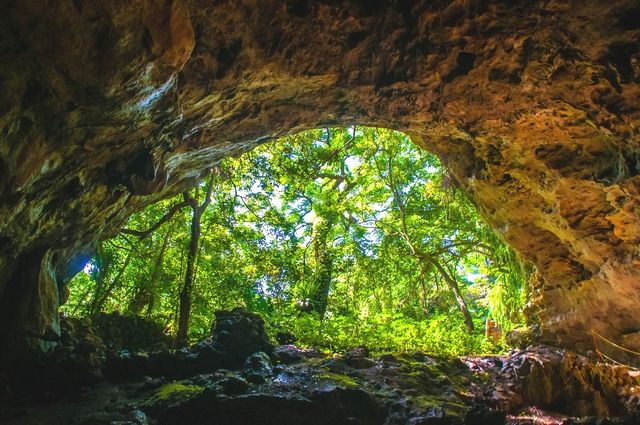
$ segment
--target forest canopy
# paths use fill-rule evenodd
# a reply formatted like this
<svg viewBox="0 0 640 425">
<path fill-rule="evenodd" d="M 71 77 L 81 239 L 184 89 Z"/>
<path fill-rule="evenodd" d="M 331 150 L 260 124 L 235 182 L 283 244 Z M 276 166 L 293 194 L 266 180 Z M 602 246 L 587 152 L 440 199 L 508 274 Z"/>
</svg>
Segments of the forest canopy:
<svg viewBox="0 0 640 425">
<path fill-rule="evenodd" d="M 239 157 L 216 163 L 196 187 L 172 199 L 166 199 L 134 215 L 117 237 L 99 243 L 89 264 L 70 283 L 70 297 L 61 310 L 68 316 L 92 316 L 102 311 L 145 316 L 159 323 L 182 344 L 207 336 L 215 310 L 239 307 L 262 314 L 274 338 L 336 351 L 363 344 L 376 351 L 418 351 L 454 355 L 500 350 L 502 345 L 485 337 L 485 319 L 493 319 L 504 332 L 523 322 L 522 311 L 527 300 L 526 281 L 530 270 L 481 218 L 473 204 L 460 189 L 435 156 L 415 146 L 405 134 L 385 129 L 354 127 L 313 130 L 267 143 Z"/>
</svg>

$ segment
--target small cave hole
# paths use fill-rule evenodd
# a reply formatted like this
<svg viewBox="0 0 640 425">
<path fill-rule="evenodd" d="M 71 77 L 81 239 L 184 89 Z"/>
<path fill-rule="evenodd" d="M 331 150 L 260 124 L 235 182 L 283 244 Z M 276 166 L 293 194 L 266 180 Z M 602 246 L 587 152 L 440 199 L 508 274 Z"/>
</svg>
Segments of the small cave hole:
<svg viewBox="0 0 640 425">
<path fill-rule="evenodd" d="M 476 57 L 476 55 L 472 53 L 466 52 L 460 52 L 456 58 L 456 66 L 444 77 L 444 81 L 448 83 L 452 81 L 456 78 L 467 75 L 473 69 Z"/>
</svg>

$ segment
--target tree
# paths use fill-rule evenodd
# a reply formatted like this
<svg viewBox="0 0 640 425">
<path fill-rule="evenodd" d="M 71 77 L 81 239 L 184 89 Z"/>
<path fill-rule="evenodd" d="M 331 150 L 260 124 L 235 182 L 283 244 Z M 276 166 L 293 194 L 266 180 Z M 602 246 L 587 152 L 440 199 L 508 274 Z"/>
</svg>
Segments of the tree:
<svg viewBox="0 0 640 425">
<path fill-rule="evenodd" d="M 102 252 L 93 260 L 97 269 L 76 279 L 80 287 L 72 290 L 70 306 L 86 306 L 91 284 L 96 285 L 100 310 L 117 310 L 146 315 L 167 325 L 180 345 L 204 335 L 210 328 L 212 311 L 240 306 L 264 314 L 273 328 L 294 331 L 305 342 L 339 347 L 358 342 L 397 349 L 431 349 L 457 353 L 479 349 L 484 334 L 473 327 L 490 313 L 502 323 L 522 320 L 518 313 L 527 298 L 523 283 L 527 275 L 516 256 L 482 220 L 472 203 L 457 189 L 435 156 L 416 148 L 406 136 L 390 130 L 353 127 L 342 129 L 321 129 L 299 134 L 265 145 L 242 156 L 223 160 L 207 178 L 179 197 L 159 203 L 135 215 L 119 237 L 104 243 Z M 301 314 L 295 305 L 301 300 L 311 314 Z"/>
<path fill-rule="evenodd" d="M 191 293 L 195 276 L 195 267 L 201 231 L 201 220 L 203 214 L 211 202 L 211 193 L 214 182 L 214 172 L 212 171 L 209 176 L 204 191 L 203 200 L 199 200 L 200 188 L 198 185 L 194 190 L 194 195 L 188 192 L 183 193 L 184 201 L 188 204 L 192 211 L 189 243 L 187 253 L 186 268 L 184 282 L 180 292 L 179 305 L 178 328 L 176 339 L 177 345 L 185 345 L 187 342 L 187 337 L 191 312 L 192 300 Z"/>
<path fill-rule="evenodd" d="M 149 279 L 143 280 L 144 283 L 139 285 L 129 305 L 128 311 L 135 315 L 140 314 L 146 305 L 146 315 L 150 316 L 154 307 L 155 299 L 156 285 L 161 273 L 164 260 L 167 250 L 172 232 L 175 230 L 173 226 L 166 231 Z"/>
<path fill-rule="evenodd" d="M 378 220 L 383 229 L 391 229 L 392 233 L 401 236 L 408 248 L 408 254 L 413 256 L 419 261 L 423 276 L 435 271 L 442 278 L 453 294 L 458 307 L 464 318 L 464 322 L 469 333 L 473 333 L 474 327 L 473 320 L 460 289 L 455 270 L 462 258 L 459 254 L 459 238 L 455 233 L 449 234 L 440 231 L 445 229 L 433 229 L 429 238 L 420 238 L 415 233 L 415 228 L 410 229 L 407 223 L 408 219 L 407 202 L 412 196 L 411 189 L 405 190 L 401 187 L 403 183 L 396 178 L 395 169 L 399 165 L 397 145 L 380 146 L 382 153 L 380 162 L 387 162 L 381 165 L 377 160 L 378 174 L 388 187 L 392 195 L 397 211 L 397 215 L 394 219 L 395 223 L 391 223 L 387 220 Z M 432 208 L 438 201 L 434 199 L 422 198 L 421 201 L 429 200 L 428 204 L 420 206 L 413 211 L 424 211 Z M 480 241 L 466 238 L 462 241 L 466 245 L 480 243 Z M 403 180 L 404 184 L 407 184 L 407 180 Z M 386 165 L 386 170 L 382 170 Z M 429 243 L 424 243 L 425 239 Z"/>
</svg>

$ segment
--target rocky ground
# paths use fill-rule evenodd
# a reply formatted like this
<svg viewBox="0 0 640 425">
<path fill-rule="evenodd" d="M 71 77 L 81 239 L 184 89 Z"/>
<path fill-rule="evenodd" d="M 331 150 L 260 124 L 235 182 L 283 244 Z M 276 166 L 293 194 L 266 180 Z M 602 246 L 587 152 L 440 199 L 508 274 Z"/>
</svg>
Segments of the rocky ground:
<svg viewBox="0 0 640 425">
<path fill-rule="evenodd" d="M 141 347 L 125 318 L 102 318 L 91 323 L 75 319 L 66 321 L 63 343 L 56 355 L 31 366 L 31 374 L 4 372 L 0 423 L 11 425 L 60 424 L 166 425 L 181 424 L 276 424 L 280 425 L 395 424 L 428 425 L 467 424 L 640 424 L 640 376 L 625 368 L 596 364 L 569 352 L 542 346 L 513 351 L 504 356 L 451 359 L 435 358 L 421 353 L 390 355 L 372 358 L 366 348 L 360 347 L 340 356 L 328 356 L 311 349 L 301 349 L 293 345 L 273 346 L 265 335 L 262 319 L 255 315 L 236 310 L 218 313 L 211 337 L 191 347 L 170 351 L 161 333 L 140 322 L 135 327 L 146 332 L 143 339 L 149 349 Z"/>
</svg>

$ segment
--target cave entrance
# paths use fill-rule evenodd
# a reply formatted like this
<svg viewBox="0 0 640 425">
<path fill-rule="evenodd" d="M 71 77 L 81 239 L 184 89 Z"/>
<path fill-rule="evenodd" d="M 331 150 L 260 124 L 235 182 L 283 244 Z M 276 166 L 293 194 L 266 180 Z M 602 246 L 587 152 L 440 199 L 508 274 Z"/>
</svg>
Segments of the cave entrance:
<svg viewBox="0 0 640 425">
<path fill-rule="evenodd" d="M 523 321 L 522 311 L 527 298 L 525 286 L 527 271 L 517 256 L 484 221 L 477 210 L 436 157 L 412 143 L 407 135 L 384 128 L 354 127 L 311 130 L 265 144 L 239 157 L 225 159 L 204 174 L 197 186 L 173 198 L 159 202 L 134 215 L 116 238 L 99 243 L 92 260 L 70 284 L 70 298 L 62 308 L 64 314 L 94 316 L 105 312 L 147 317 L 184 342 L 205 337 L 211 328 L 212 311 L 240 306 L 265 317 L 274 337 L 281 343 L 297 342 L 338 351 L 362 344 L 379 351 L 422 351 L 452 354 L 484 351 L 499 340 L 494 325 L 485 330 L 485 324 L 498 324 L 506 330 Z"/>
</svg>

